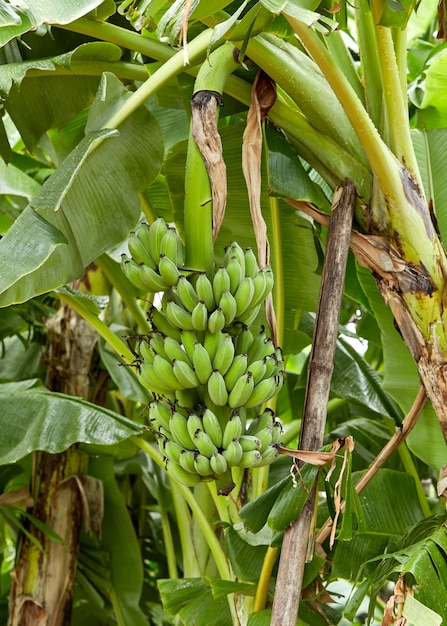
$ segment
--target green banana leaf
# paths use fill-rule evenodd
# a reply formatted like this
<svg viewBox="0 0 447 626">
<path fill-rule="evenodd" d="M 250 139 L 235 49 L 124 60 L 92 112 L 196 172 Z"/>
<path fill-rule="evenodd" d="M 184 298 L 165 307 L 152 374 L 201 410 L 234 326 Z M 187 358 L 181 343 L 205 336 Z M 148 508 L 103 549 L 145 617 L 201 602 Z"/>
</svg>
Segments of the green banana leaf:
<svg viewBox="0 0 447 626">
<path fill-rule="evenodd" d="M 112 411 L 92 404 L 81 399 L 63 394 L 49 392 L 35 380 L 0 384 L 0 401 L 2 408 L 0 419 L 2 438 L 0 444 L 0 464 L 16 462 L 34 450 L 42 450 L 52 453 L 60 452 L 79 442 L 106 445 L 115 444 L 144 432 L 144 426 L 135 423 Z"/>
<path fill-rule="evenodd" d="M 33 151 L 44 133 L 52 128 L 63 129 L 77 113 L 86 109 L 93 101 L 103 72 L 114 71 L 119 74 L 123 64 L 119 63 L 123 51 L 117 46 L 106 42 L 89 42 L 81 45 L 71 51 L 47 59 L 37 58 L 8 64 L 0 67 L 0 91 L 5 101 L 5 107 L 19 132 L 28 150 Z M 135 76 L 143 80 L 146 74 L 146 69 L 135 66 Z M 36 42 L 30 41 L 31 46 Z M 137 69 L 141 70 L 140 76 Z"/>
<path fill-rule="evenodd" d="M 0 13 L 0 46 L 5 45 L 8 41 L 44 24 L 67 24 L 93 10 L 101 4 L 103 0 L 52 0 L 46 0 L 43 2 L 23 1 L 17 8 L 9 3 L 2 3 L 2 10 Z"/>
<path fill-rule="evenodd" d="M 0 242 L 0 306 L 7 306 L 12 303 L 23 302 L 38 294 L 57 288 L 83 275 L 84 267 L 108 248 L 122 241 L 137 222 L 140 215 L 140 204 L 136 193 L 149 186 L 158 174 L 163 154 L 163 141 L 157 122 L 145 108 L 140 108 L 121 125 L 119 131 L 101 130 L 116 109 L 124 105 L 130 94 L 113 74 L 103 76 L 96 99 L 90 108 L 86 130 L 87 135 L 46 182 Z"/>
</svg>

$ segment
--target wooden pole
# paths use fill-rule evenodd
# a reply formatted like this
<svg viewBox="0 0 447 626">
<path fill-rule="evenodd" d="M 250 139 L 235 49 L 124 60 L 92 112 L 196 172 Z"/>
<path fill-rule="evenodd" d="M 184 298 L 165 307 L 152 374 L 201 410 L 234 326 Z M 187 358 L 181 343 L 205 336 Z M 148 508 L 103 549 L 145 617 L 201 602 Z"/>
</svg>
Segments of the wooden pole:
<svg viewBox="0 0 447 626">
<path fill-rule="evenodd" d="M 347 258 L 350 242 L 356 192 L 352 182 L 346 179 L 334 194 L 327 243 L 327 247 L 314 332 L 312 351 L 310 356 L 299 449 L 317 451 L 323 444 L 327 408 L 339 323 L 339 317 L 343 293 Z M 310 539 L 313 552 L 313 539 L 311 530 L 314 511 L 316 484 L 303 510 L 297 519 L 285 532 L 281 552 L 273 606 L 271 626 L 296 626 L 304 568 L 308 553 Z"/>
</svg>

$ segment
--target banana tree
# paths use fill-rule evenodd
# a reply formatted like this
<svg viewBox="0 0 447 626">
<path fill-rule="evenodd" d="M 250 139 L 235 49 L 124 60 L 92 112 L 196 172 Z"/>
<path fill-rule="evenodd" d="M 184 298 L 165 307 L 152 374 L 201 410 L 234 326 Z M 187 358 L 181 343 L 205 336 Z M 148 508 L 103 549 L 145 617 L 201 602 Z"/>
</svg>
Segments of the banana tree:
<svg viewBox="0 0 447 626">
<path fill-rule="evenodd" d="M 287 358 L 288 382 L 278 399 L 277 412 L 288 426 L 283 442 L 293 441 L 299 430 L 305 369 L 297 356 L 311 341 L 313 324 L 308 312 L 316 311 L 325 236 L 318 224 L 328 225 L 333 190 L 347 177 L 354 183 L 357 197 L 351 259 L 348 264 L 344 320 L 360 315 L 358 328 L 379 351 L 377 367 L 383 366 L 384 390 L 375 371 L 343 341 L 337 347 L 331 391 L 345 406 L 329 405 L 327 431 L 349 433 L 350 423 L 362 442 L 366 429 L 347 420 L 356 405 L 370 429 L 380 415 L 389 429 L 400 423 L 417 393 L 419 375 L 434 411 L 428 406 L 408 446 L 433 471 L 445 465 L 445 340 L 443 298 L 446 258 L 441 242 L 445 234 L 442 149 L 444 139 L 443 46 L 432 39 L 434 7 L 421 6 L 416 16 L 413 4 L 361 2 L 358 7 L 266 0 L 259 2 L 219 2 L 210 10 L 206 3 L 85 2 L 56 6 L 49 2 L 41 8 L 3 6 L 1 90 L 6 112 L 1 135 L 4 189 L 0 303 L 6 312 L 54 290 L 96 328 L 108 345 L 129 364 L 138 357 L 139 338 L 150 332 L 147 289 L 135 289 L 118 270 L 118 249 L 143 214 L 151 225 L 159 215 L 176 224 L 186 253 L 184 269 L 212 273 L 224 261 L 224 248 L 236 239 L 240 245 L 269 249 L 255 220 L 256 242 L 249 210 L 258 202 L 267 224 L 275 282 L 274 295 L 276 327 L 271 308 L 266 317 Z M 293 490 L 282 458 L 271 467 L 244 471 L 236 494 L 226 500 L 201 483 L 192 490 L 170 478 L 172 503 L 163 502 L 163 474 L 150 484 L 144 464 L 165 465 L 160 454 L 138 427 L 125 431 L 146 454 L 140 473 L 158 496 L 170 579 L 158 583 L 166 613 L 189 623 L 213 623 L 218 600 L 226 619 L 236 623 L 295 623 L 299 597 L 296 570 L 283 550 L 272 617 L 268 608 L 282 533 L 299 513 L 319 473 L 311 466 L 304 466 L 300 479 L 305 488 Z M 350 601 L 336 611 L 321 588 L 322 557 L 314 555 L 304 572 L 301 623 L 351 623 L 364 595 L 371 595 L 371 618 L 379 588 L 402 573 L 405 603 L 396 602 L 397 609 L 425 620 L 444 618 L 442 572 L 445 565 L 445 534 L 427 501 L 408 448 L 400 446 L 398 466 L 382 472 L 360 498 L 365 507 L 399 481 L 401 514 L 387 520 L 391 544 L 380 542 L 381 519 L 353 512 L 353 487 L 345 484 L 346 509 L 334 555 L 333 576 L 351 580 L 359 586 Z M 131 349 L 98 317 L 98 309 L 84 296 L 62 287 L 80 277 L 93 260 L 113 286 L 111 303 L 118 293 L 130 318 L 122 325 L 137 347 Z M 212 147 L 204 168 L 194 112 L 190 126 L 189 102 L 199 93 L 211 94 L 212 109 L 204 137 Z M 420 542 L 432 561 L 430 583 L 439 595 L 434 601 L 425 585 L 413 601 L 408 586 L 412 576 L 421 584 L 424 565 L 415 558 Z M 91 460 L 91 473 L 104 481 L 107 502 L 123 515 L 109 465 Z M 259 92 L 259 69 L 274 93 L 257 125 L 250 122 Z M 109 587 L 106 594 L 118 620 L 141 619 L 133 597 L 126 610 Z M 178 580 L 175 546 L 167 511 L 175 509 L 183 556 L 183 580 Z M 33 448 L 54 451 L 49 441 L 32 440 L 29 448 L 3 458 L 6 463 L 20 459 Z M 143 403 L 149 396 L 127 368 L 133 399 Z M 105 350 L 101 356 L 113 379 L 125 383 Z M 112 590 L 125 585 L 117 573 L 120 561 L 112 559 Z M 364 564 L 386 552 L 390 554 L 382 568 Z M 411 76 L 411 126 L 408 120 L 407 67 Z M 331 513 L 333 483 L 319 517 Z M 77 431 L 57 449 L 87 438 Z M 251 151 L 264 156 L 246 172 Z M 225 543 L 219 541 L 211 526 L 218 519 Z M 112 553 L 113 533 L 108 526 L 106 546 Z M 115 427 L 118 415 L 102 413 Z M 410 36 L 409 65 L 406 56 L 406 33 Z M 357 533 L 348 527 L 357 518 Z M 372 460 L 366 455 L 359 471 Z M 293 528 L 283 541 L 293 541 Z M 245 175 L 241 176 L 240 144 Z"/>
</svg>

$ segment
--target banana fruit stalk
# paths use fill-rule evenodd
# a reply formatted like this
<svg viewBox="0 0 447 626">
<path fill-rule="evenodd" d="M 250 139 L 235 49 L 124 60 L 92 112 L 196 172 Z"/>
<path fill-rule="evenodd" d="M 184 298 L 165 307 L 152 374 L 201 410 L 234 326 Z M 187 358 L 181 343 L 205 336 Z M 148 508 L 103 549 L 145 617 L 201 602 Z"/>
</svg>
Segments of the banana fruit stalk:
<svg viewBox="0 0 447 626">
<path fill-rule="evenodd" d="M 166 469 L 177 480 L 190 487 L 202 480 L 216 480 L 219 494 L 228 494 L 233 486 L 231 471 L 233 467 L 246 468 L 271 464 L 276 459 L 282 428 L 270 410 L 264 410 L 246 426 L 246 409 L 250 409 L 250 416 L 281 389 L 284 379 L 284 364 L 280 348 L 275 346 L 263 327 L 257 332 L 252 331 L 252 326 L 265 300 L 273 288 L 273 274 L 269 265 L 260 270 L 254 251 L 250 248 L 244 250 L 235 242 L 226 248 L 223 263 L 211 277 L 202 272 L 192 272 L 184 267 L 183 247 L 176 231 L 159 218 L 152 225 L 142 224 L 128 239 L 130 257 L 123 255 L 122 270 L 141 292 L 164 292 L 159 306 L 148 313 L 153 331 L 140 342 L 138 364 L 141 383 L 153 393 L 154 399 L 148 408 L 150 426 L 159 438 L 159 444 L 166 460 Z"/>
</svg>

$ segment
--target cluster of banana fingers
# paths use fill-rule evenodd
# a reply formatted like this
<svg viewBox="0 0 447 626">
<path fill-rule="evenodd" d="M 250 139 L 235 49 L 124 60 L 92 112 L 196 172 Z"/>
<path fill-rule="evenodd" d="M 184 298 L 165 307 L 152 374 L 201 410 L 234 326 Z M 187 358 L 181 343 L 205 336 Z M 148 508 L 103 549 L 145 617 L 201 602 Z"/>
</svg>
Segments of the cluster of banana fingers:
<svg viewBox="0 0 447 626">
<path fill-rule="evenodd" d="M 266 412 L 251 422 L 246 432 L 246 411 L 250 408 L 252 413 L 278 392 L 284 381 L 284 365 L 281 351 L 266 334 L 264 327 L 254 334 L 251 328 L 273 286 L 273 274 L 270 266 L 260 269 L 252 248 L 244 250 L 235 241 L 226 249 L 223 262 L 211 278 L 205 273 L 185 270 L 182 244 L 176 230 L 167 226 L 160 217 L 152 225 L 143 224 L 129 238 L 130 258 L 123 254 L 122 263 L 123 272 L 138 288 L 152 293 L 163 292 L 160 308 L 153 307 L 149 315 L 153 331 L 139 343 L 139 363 L 140 381 L 158 398 L 151 406 L 150 418 L 160 437 L 160 446 L 167 460 L 167 469 L 185 484 L 191 485 L 200 480 L 218 479 L 219 493 L 226 493 L 232 485 L 231 468 L 259 466 L 270 463 L 276 458 L 280 427 L 276 421 L 262 428 L 272 434 L 270 441 L 265 431 L 260 439 L 255 432 L 248 432 Z M 230 438 L 224 434 L 237 426 L 243 430 Z M 158 417 L 163 407 L 165 419 Z M 179 424 L 184 438 L 179 440 Z"/>
<path fill-rule="evenodd" d="M 246 468 L 270 464 L 276 457 L 277 453 L 275 445 L 279 442 L 281 431 L 280 423 L 276 420 L 272 411 L 267 409 L 246 428 L 244 410 L 233 411 L 229 419 L 222 423 L 214 411 L 204 405 L 197 405 L 194 411 L 182 408 L 165 400 L 157 399 L 152 402 L 149 408 L 149 420 L 160 435 L 160 447 L 168 461 L 169 470 L 174 477 L 189 486 L 193 486 L 202 480 L 218 480 L 233 467 Z"/>
</svg>

